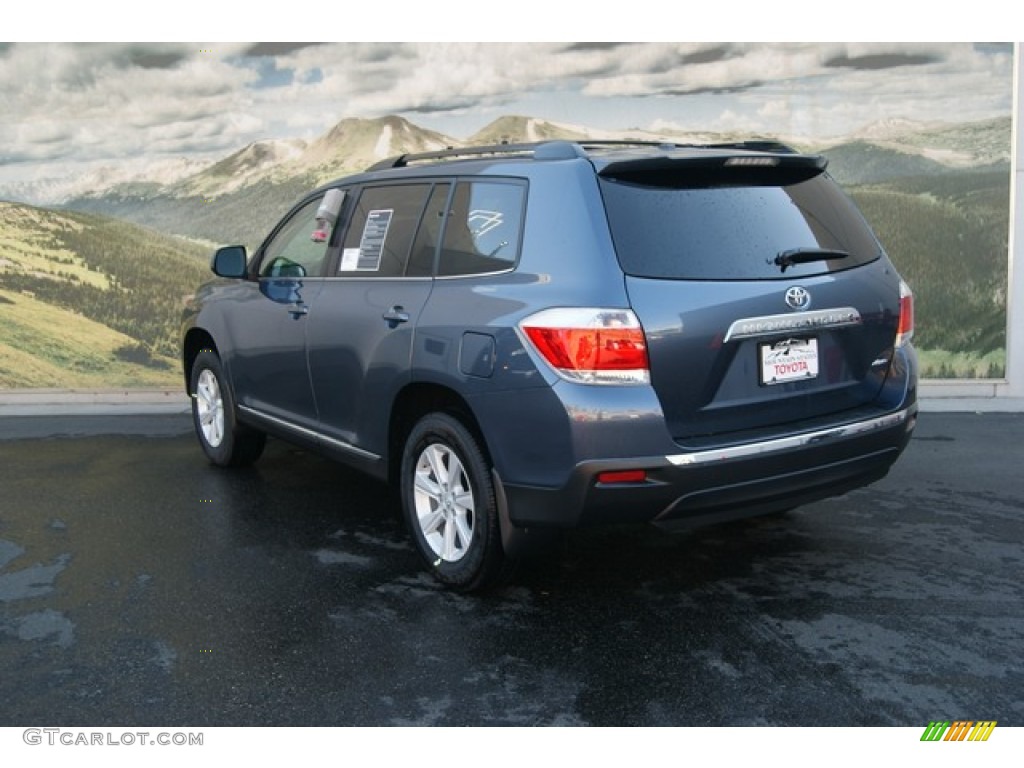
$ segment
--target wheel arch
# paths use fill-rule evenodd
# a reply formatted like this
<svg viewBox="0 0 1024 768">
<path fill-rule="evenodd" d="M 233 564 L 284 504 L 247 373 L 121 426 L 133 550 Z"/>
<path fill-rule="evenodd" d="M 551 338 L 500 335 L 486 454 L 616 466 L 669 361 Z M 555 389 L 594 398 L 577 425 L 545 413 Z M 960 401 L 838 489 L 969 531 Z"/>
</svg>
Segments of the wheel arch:
<svg viewBox="0 0 1024 768">
<path fill-rule="evenodd" d="M 189 330 L 183 340 L 182 353 L 183 374 L 186 391 L 190 388 L 191 373 L 194 362 L 199 353 L 204 349 L 210 349 L 220 357 L 220 353 L 212 336 L 205 329 L 196 327 Z"/>
<path fill-rule="evenodd" d="M 388 459 L 388 481 L 397 487 L 405 442 L 414 425 L 424 416 L 433 412 L 445 413 L 460 421 L 476 440 L 488 462 L 492 464 L 492 458 L 482 429 L 469 403 L 455 390 L 440 384 L 419 382 L 406 385 L 397 395 L 392 407 L 388 433 L 387 455 Z"/>
</svg>

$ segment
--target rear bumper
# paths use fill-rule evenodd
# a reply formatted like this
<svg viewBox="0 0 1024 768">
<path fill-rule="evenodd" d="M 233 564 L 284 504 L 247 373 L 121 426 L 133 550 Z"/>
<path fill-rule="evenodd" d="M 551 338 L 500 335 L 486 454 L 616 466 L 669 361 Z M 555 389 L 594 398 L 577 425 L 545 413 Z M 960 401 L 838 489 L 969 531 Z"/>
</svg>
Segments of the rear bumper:
<svg viewBox="0 0 1024 768">
<path fill-rule="evenodd" d="M 913 404 L 900 410 L 784 437 L 668 455 L 583 461 L 573 468 L 566 483 L 557 489 L 503 483 L 507 519 L 516 527 L 569 527 L 597 523 L 652 522 L 662 524 L 715 522 L 778 511 L 850 491 L 884 477 L 907 444 L 916 421 L 917 405 Z M 600 472 L 643 468 L 646 472 L 645 482 L 606 484 L 597 481 Z"/>
</svg>

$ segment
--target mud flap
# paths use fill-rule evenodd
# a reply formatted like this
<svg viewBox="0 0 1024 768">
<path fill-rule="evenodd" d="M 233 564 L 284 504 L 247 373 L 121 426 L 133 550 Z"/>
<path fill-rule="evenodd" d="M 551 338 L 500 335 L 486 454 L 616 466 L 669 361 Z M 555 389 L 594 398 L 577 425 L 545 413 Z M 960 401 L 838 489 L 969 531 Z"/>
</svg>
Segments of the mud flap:
<svg viewBox="0 0 1024 768">
<path fill-rule="evenodd" d="M 507 558 L 514 561 L 541 554 L 553 547 L 558 540 L 560 531 L 554 528 L 518 527 L 511 522 L 503 484 L 496 470 L 492 467 L 491 472 L 499 521 L 502 547 Z"/>
</svg>

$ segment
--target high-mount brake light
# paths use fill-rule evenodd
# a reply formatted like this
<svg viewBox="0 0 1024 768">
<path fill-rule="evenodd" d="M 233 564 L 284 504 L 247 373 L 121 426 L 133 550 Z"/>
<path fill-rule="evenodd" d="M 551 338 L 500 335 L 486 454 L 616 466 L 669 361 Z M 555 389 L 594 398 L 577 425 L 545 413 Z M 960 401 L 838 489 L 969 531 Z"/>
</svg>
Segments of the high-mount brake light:
<svg viewBox="0 0 1024 768">
<path fill-rule="evenodd" d="M 724 164 L 725 167 L 742 166 L 777 166 L 779 163 L 779 159 L 774 157 L 733 157 L 726 160 Z"/>
<path fill-rule="evenodd" d="M 631 310 L 599 308 L 556 308 L 541 311 L 522 320 L 519 325 L 523 334 L 533 347 L 558 374 L 567 380 L 590 384 L 649 384 L 649 366 L 646 342 L 639 320 Z"/>
<path fill-rule="evenodd" d="M 913 293 L 907 284 L 902 279 L 900 282 L 900 298 L 899 303 L 900 311 L 895 346 L 900 348 L 912 339 L 914 331 L 914 308 Z"/>
</svg>

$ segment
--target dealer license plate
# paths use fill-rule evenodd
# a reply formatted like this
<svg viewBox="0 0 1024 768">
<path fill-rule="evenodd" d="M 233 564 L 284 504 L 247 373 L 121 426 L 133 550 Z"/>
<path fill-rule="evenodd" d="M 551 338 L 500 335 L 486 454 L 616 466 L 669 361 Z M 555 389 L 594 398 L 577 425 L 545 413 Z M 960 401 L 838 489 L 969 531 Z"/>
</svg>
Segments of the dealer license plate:
<svg viewBox="0 0 1024 768">
<path fill-rule="evenodd" d="M 813 378 L 817 377 L 819 370 L 819 361 L 817 339 L 791 339 L 771 344 L 761 344 L 759 348 L 761 368 L 761 384 L 771 385 Z"/>
</svg>

